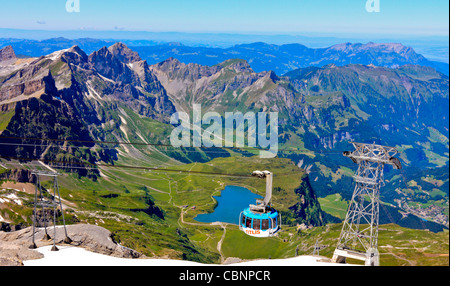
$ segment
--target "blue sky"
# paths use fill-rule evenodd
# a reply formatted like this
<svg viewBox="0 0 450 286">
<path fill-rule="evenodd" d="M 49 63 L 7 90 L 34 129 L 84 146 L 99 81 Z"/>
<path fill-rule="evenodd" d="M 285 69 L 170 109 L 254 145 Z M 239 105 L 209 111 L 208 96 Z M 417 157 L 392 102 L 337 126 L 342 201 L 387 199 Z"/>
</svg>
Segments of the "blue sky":
<svg viewBox="0 0 450 286">
<path fill-rule="evenodd" d="M 80 0 L 80 13 L 68 13 L 65 8 L 67 0 L 20 0 L 10 1 L 0 0 L 0 28 L 54 30 L 114 30 L 166 32 L 170 31 L 185 32 L 269 33 L 290 33 L 351 34 L 448 35 L 449 27 L 449 0 L 378 0 L 380 4 L 380 13 L 369 13 L 366 9 L 366 0 L 217 0 L 94 0 Z"/>
</svg>

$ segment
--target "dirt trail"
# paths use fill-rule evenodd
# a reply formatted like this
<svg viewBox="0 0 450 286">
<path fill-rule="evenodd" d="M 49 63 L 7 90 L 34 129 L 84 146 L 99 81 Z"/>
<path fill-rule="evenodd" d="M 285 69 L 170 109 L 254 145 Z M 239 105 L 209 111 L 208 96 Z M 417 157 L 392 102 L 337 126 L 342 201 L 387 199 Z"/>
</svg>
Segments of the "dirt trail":
<svg viewBox="0 0 450 286">
<path fill-rule="evenodd" d="M 217 249 L 221 257 L 221 262 L 222 264 L 225 260 L 225 258 L 221 250 L 222 244 L 224 239 L 226 235 L 226 225 L 221 223 L 222 224 L 220 224 L 223 229 L 223 233 L 221 238 L 217 245 Z"/>
</svg>

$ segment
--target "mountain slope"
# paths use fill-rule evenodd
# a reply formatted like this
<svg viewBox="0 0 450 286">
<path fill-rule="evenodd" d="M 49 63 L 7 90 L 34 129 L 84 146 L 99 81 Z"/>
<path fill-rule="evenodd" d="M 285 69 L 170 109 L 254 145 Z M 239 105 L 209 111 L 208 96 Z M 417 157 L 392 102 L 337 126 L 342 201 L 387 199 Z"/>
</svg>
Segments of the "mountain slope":
<svg viewBox="0 0 450 286">
<path fill-rule="evenodd" d="M 329 65 L 322 68 L 313 67 L 296 70 L 286 74 L 297 91 L 304 94 L 306 101 L 312 104 L 311 117 L 323 117 L 328 124 L 315 123 L 315 128 L 302 135 L 307 148 L 313 150 L 317 148 L 328 150 L 351 150 L 351 146 L 347 145 L 347 141 L 373 142 L 398 148 L 404 170 L 398 171 L 386 168 L 386 180 L 391 181 L 381 193 L 383 200 L 399 206 L 406 211 L 448 226 L 448 219 L 442 220 L 441 214 L 449 213 L 445 203 L 448 199 L 445 182 L 448 181 L 448 174 L 441 176 L 435 186 L 417 187 L 417 183 L 424 179 L 423 173 L 432 173 L 433 169 L 448 170 L 449 126 L 449 84 L 448 77 L 430 68 L 419 66 L 407 65 L 394 69 L 373 66 L 351 65 L 340 67 Z M 312 185 L 321 198 L 338 192 L 347 200 L 351 199 L 352 189 L 347 187 L 353 184 L 351 177 L 356 166 L 339 154 L 327 154 L 326 152 L 313 157 L 293 154 L 288 157 L 310 167 Z M 320 109 L 337 91 L 347 98 L 349 107 L 352 112 L 343 113 L 336 110 L 329 112 Z M 436 206 L 437 212 L 420 210 L 421 203 L 425 207 Z M 428 178 L 433 181 L 434 176 Z M 419 173 L 422 179 L 417 178 Z"/>
<path fill-rule="evenodd" d="M 164 90 L 151 73 L 146 63 L 130 50 L 119 43 L 109 49 L 104 48 L 88 57 L 83 51 L 76 46 L 35 59 L 30 60 L 25 64 L 10 65 L 0 69 L 0 102 L 5 113 L 14 114 L 9 123 L 5 122 L 1 134 L 6 137 L 45 138 L 65 140 L 70 142 L 41 141 L 41 145 L 34 147 L 36 141 L 28 140 L 8 139 L 9 143 L 22 144 L 23 147 L 8 146 L 1 149 L 1 155 L 37 159 L 73 162 L 85 161 L 92 164 L 98 161 L 111 162 L 117 159 L 117 151 L 109 145 L 88 143 L 94 141 L 128 141 L 125 126 L 126 110 L 149 119 L 157 119 L 161 122 L 167 122 L 170 114 L 174 112 L 174 107 L 166 95 Z M 133 135 L 143 136 L 143 131 L 148 136 L 154 133 L 144 130 Z M 55 148 L 64 144 L 65 149 Z M 85 143 L 76 143 L 77 139 Z M 170 160 L 166 156 L 165 161 Z"/>
<path fill-rule="evenodd" d="M 428 127 L 434 128 L 448 137 L 449 120 L 448 105 L 449 96 L 448 89 L 448 77 L 435 71 L 430 68 L 406 65 L 396 69 L 389 69 L 380 67 L 353 65 L 338 67 L 332 65 L 322 68 L 293 71 L 285 75 L 290 78 L 297 91 L 312 97 L 318 97 L 338 91 L 343 92 L 355 106 L 359 107 L 361 116 L 366 116 L 370 125 L 380 133 L 382 132 L 391 134 L 390 144 L 402 144 L 400 140 L 393 140 L 397 131 L 401 128 L 411 128 L 410 134 L 416 132 L 423 134 Z"/>
<path fill-rule="evenodd" d="M 238 95 L 254 102 L 244 102 L 241 107 L 247 110 L 247 104 L 253 104 L 255 109 L 276 103 L 272 108 L 279 108 L 282 113 L 289 113 L 284 109 L 291 94 L 283 97 L 287 89 L 279 83 L 280 79 L 272 72 L 255 73 L 245 61 L 238 60 L 228 61 L 216 66 L 185 65 L 172 59 L 155 66 L 149 66 L 137 54 L 119 42 L 108 48 L 104 47 L 88 56 L 77 46 L 29 61 L 26 65 L 13 65 L 1 70 L 5 75 L 0 86 L 2 115 L 6 119 L 6 115 L 12 114 L 1 133 L 3 143 L 6 147 L 1 149 L 0 156 L 13 159 L 18 158 L 40 160 L 50 166 L 77 173 L 82 181 L 86 175 L 95 180 L 111 180 L 114 176 L 106 173 L 105 169 L 84 167 L 84 163 L 91 165 L 98 164 L 162 167 L 169 165 L 180 165 L 179 161 L 207 162 L 216 157 L 242 156 L 231 151 L 187 149 L 176 150 L 170 147 L 158 149 L 155 144 L 167 145 L 172 126 L 167 124 L 170 114 L 175 112 L 175 105 L 191 109 L 185 93 L 192 92 L 194 102 L 203 102 L 212 109 L 222 105 L 222 111 L 230 108 L 228 102 L 229 90 L 246 90 Z M 290 214 L 291 223 L 301 219 L 306 223 L 319 225 L 325 223 L 316 199 L 313 195 L 307 204 L 315 207 L 310 211 Z M 299 192 L 307 190 L 302 196 L 309 198 L 311 193 L 309 185 L 299 185 L 294 186 Z M 180 85 L 164 86 L 164 84 L 180 81 Z M 291 193 L 295 196 L 294 188 L 282 191 Z M 117 142 L 132 142 L 137 144 L 118 144 Z M 285 213 L 290 213 L 289 206 L 284 207 Z M 215 92 L 213 99 L 207 97 Z M 122 184 L 131 184 L 125 180 Z M 255 100 L 254 95 L 260 95 Z"/>
<path fill-rule="evenodd" d="M 36 146 L 36 141 L 9 139 L 4 143 L 22 144 L 14 147 L 2 148 L 1 155 L 46 160 L 57 158 L 65 162 L 69 171 L 69 163 L 123 163 L 150 166 L 196 162 L 207 162 L 216 157 L 229 157 L 239 153 L 228 150 L 210 150 L 189 148 L 161 150 L 150 144 L 169 144 L 169 136 L 173 126 L 167 124 L 170 115 L 177 111 L 191 111 L 194 104 L 202 104 L 202 112 L 215 111 L 223 116 L 225 112 L 270 111 L 279 112 L 279 157 L 287 157 L 311 172 L 310 184 L 320 198 L 339 192 L 348 201 L 352 191 L 352 171 L 355 166 L 339 153 L 351 148 L 349 141 L 375 142 L 380 144 L 397 146 L 401 152 L 400 157 L 404 165 L 422 170 L 445 166 L 448 161 L 448 77 L 428 67 L 409 65 L 393 68 L 354 64 L 342 66 L 331 65 L 299 69 L 280 77 L 271 71 L 255 72 L 250 63 L 241 59 L 226 60 L 215 65 L 185 64 L 173 57 L 151 66 L 138 54 L 121 43 L 92 52 L 89 56 L 77 46 L 41 57 L 2 66 L 0 70 L 0 101 L 2 122 L 0 129 L 2 136 L 88 141 L 93 143 L 43 141 L 43 146 Z M 378 47 L 414 60 L 413 51 L 398 46 Z M 351 52 L 350 47 L 343 46 L 333 48 L 346 55 Z M 97 141 L 144 143 L 143 145 L 102 143 Z M 32 111 L 39 116 L 29 116 L 27 106 L 38 106 Z M 85 172 L 78 174 L 98 177 L 100 173 Z M 395 177 L 395 172 L 386 171 L 387 178 Z M 297 46 L 282 46 L 288 52 Z M 357 50 L 365 50 L 369 47 L 360 46 Z"/>
<path fill-rule="evenodd" d="M 213 111 L 223 114 L 228 111 L 240 112 L 266 110 L 278 112 L 283 115 L 298 113 L 299 108 L 303 101 L 302 95 L 296 93 L 289 87 L 289 83 L 279 78 L 272 72 L 264 72 L 258 73 L 254 72 L 246 61 L 237 59 L 227 61 L 210 67 L 196 64 L 184 64 L 175 59 L 171 58 L 163 62 L 150 66 L 176 106 L 178 110 L 191 111 L 194 104 L 201 104 L 204 112 Z"/>
<path fill-rule="evenodd" d="M 431 68 L 417 65 L 405 65 L 395 68 L 368 66 L 356 64 L 337 66 L 332 64 L 322 67 L 310 67 L 293 71 L 281 77 L 269 72 L 255 73 L 245 60 L 230 60 L 210 67 L 193 64 L 184 64 L 172 58 L 151 67 L 179 110 L 192 110 L 193 103 L 201 103 L 204 111 L 239 111 L 243 112 L 264 110 L 277 111 L 280 117 L 279 136 L 280 150 L 277 156 L 290 158 L 296 162 L 301 162 L 312 174 L 311 184 L 321 197 L 340 192 L 346 200 L 350 199 L 352 190 L 352 169 L 356 167 L 337 151 L 352 150 L 349 141 L 369 142 L 398 147 L 403 165 L 423 170 L 443 166 L 448 163 L 449 80 L 447 76 Z M 411 168 L 407 168 L 402 175 L 409 178 L 415 176 Z M 389 168 L 386 173 L 389 178 L 396 175 Z M 412 51 L 400 49 L 398 52 L 410 53 Z M 400 47 L 394 46 L 394 50 Z"/>
</svg>

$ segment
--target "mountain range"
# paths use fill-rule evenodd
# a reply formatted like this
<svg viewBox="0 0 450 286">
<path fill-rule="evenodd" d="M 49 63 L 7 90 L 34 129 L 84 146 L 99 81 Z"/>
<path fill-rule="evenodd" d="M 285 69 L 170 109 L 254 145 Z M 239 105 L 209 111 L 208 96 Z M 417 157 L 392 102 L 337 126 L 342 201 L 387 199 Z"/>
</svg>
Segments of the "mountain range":
<svg viewBox="0 0 450 286">
<path fill-rule="evenodd" d="M 432 67 L 449 76 L 449 67 L 448 63 L 429 60 L 423 56 L 415 52 L 413 48 L 405 46 L 399 43 L 346 43 L 333 45 L 325 48 L 310 48 L 301 44 L 287 44 L 279 45 L 260 42 L 241 44 L 219 48 L 210 47 L 188 46 L 178 42 L 159 43 L 146 40 L 125 40 L 124 42 L 150 64 L 155 64 L 163 61 L 171 57 L 175 58 L 184 63 L 195 63 L 209 66 L 221 63 L 226 60 L 239 58 L 246 60 L 256 72 L 271 70 L 281 75 L 295 69 L 313 66 L 321 67 L 328 64 L 342 65 L 353 64 L 374 65 L 394 68 L 406 64 L 412 64 Z M 113 45 L 116 41 L 86 38 L 74 39 L 68 39 L 60 37 L 40 41 L 34 40 L 13 39 L 7 38 L 0 39 L 0 48 L 11 45 L 19 56 L 39 57 L 62 49 L 66 49 L 76 45 L 89 54 L 105 46 Z"/>
</svg>

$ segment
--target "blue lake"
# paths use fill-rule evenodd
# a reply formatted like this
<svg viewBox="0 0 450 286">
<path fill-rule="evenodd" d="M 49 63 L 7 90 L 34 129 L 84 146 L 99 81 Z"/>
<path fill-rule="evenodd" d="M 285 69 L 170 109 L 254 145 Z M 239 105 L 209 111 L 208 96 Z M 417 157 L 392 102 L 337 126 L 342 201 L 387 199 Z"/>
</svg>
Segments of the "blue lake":
<svg viewBox="0 0 450 286">
<path fill-rule="evenodd" d="M 224 190 L 221 192 L 221 196 L 213 196 L 219 202 L 213 213 L 203 214 L 197 215 L 195 218 L 196 221 L 206 223 L 217 222 L 217 221 L 229 223 L 238 224 L 239 216 L 241 212 L 251 204 L 255 204 L 257 199 L 262 199 L 263 197 L 259 195 L 252 192 L 246 188 L 237 186 L 226 186 Z"/>
</svg>

